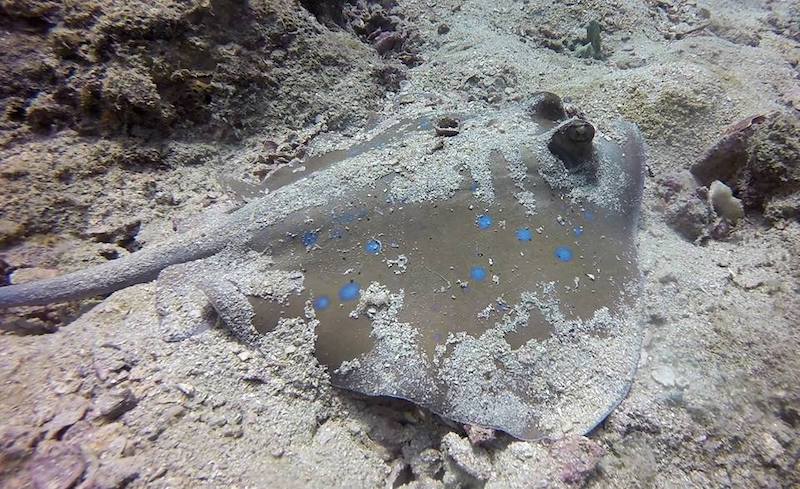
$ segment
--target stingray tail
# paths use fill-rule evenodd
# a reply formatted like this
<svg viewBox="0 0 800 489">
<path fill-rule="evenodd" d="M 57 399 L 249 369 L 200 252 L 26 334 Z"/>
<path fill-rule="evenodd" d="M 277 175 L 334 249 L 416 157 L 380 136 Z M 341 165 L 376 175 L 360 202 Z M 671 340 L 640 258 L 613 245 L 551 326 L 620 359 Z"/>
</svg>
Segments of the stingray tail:
<svg viewBox="0 0 800 489">
<path fill-rule="evenodd" d="M 218 237 L 205 239 L 182 239 L 168 245 L 142 250 L 125 257 L 87 269 L 52 278 L 29 283 L 0 287 L 0 308 L 35 305 L 63 302 L 110 293 L 135 284 L 147 282 L 156 279 L 161 270 L 168 266 L 210 256 L 224 247 L 226 240 Z"/>
</svg>

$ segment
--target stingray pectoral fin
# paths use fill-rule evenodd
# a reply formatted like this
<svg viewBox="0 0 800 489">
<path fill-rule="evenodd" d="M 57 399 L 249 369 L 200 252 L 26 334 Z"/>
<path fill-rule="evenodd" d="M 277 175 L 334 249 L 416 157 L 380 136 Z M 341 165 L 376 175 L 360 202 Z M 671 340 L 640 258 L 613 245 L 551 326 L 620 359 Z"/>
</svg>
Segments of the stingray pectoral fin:
<svg viewBox="0 0 800 489">
<path fill-rule="evenodd" d="M 226 327 L 239 341 L 250 346 L 256 346 L 262 337 L 255 328 L 253 324 L 255 312 L 247 297 L 235 284 L 228 280 L 223 279 L 213 283 L 203 284 L 199 286 L 208 299 Z"/>
</svg>

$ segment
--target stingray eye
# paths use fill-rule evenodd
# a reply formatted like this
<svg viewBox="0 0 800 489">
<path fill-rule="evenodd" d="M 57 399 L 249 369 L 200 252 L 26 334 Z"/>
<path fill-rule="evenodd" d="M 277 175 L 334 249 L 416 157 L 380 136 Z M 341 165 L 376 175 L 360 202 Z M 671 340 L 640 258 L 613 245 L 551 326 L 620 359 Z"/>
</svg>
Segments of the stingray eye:
<svg viewBox="0 0 800 489">
<path fill-rule="evenodd" d="M 586 121 L 577 120 L 575 124 L 569 126 L 567 133 L 569 140 L 575 143 L 585 143 L 590 141 L 594 138 L 595 132 L 594 127 Z"/>
<path fill-rule="evenodd" d="M 563 121 L 567 116 L 562 101 L 557 95 L 549 92 L 537 92 L 533 94 L 531 103 L 527 110 L 530 115 L 535 118 L 542 118 L 554 122 Z"/>
<path fill-rule="evenodd" d="M 548 145 L 548 149 L 563 162 L 569 172 L 582 172 L 592 176 L 596 170 L 594 162 L 594 154 L 592 141 L 596 132 L 592 124 L 582 119 L 574 118 L 561 124 L 555 131 Z"/>
</svg>

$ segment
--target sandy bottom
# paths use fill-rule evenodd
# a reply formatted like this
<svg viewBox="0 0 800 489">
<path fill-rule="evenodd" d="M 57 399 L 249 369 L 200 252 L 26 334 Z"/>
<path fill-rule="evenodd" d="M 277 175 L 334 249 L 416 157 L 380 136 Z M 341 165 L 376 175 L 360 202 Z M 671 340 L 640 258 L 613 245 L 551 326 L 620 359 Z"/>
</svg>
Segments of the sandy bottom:
<svg viewBox="0 0 800 489">
<path fill-rule="evenodd" d="M 613 7 L 594 1 L 555 6 L 543 1 L 402 1 L 399 6 L 420 32 L 421 65 L 411 69 L 398 91 L 387 94 L 378 118 L 518 105 L 533 91 L 548 90 L 564 96 L 600 127 L 622 118 L 639 124 L 648 143 L 648 175 L 638 241 L 640 265 L 644 274 L 643 315 L 647 334 L 638 372 L 628 398 L 591 435 L 544 443 L 520 442 L 501 434 L 480 446 L 471 443 L 464 429 L 401 401 L 367 399 L 331 387 L 327 372 L 315 360 L 310 342 L 313 332 L 301 323 L 284 322 L 275 329 L 273 346 L 263 356 L 247 349 L 219 327 L 177 343 L 163 342 L 153 284 L 143 284 L 115 293 L 51 335 L 7 333 L 0 337 L 0 482 L 12 487 L 126 487 L 780 487 L 800 485 L 800 224 L 794 220 L 768 223 L 758 215 L 748 215 L 725 241 L 688 242 L 665 223 L 658 178 L 689 166 L 718 139 L 727 126 L 747 116 L 774 110 L 797 111 L 799 44 L 779 22 L 784 2 L 672 1 L 619 3 Z M 554 43 L 554 37 L 579 38 L 590 20 L 599 18 L 609 31 L 603 38 L 605 60 L 583 59 Z M 312 155 L 349 146 L 365 132 L 355 128 L 324 134 L 311 142 Z M 174 220 L 156 212 L 141 230 L 147 245 L 168 239 Z M 242 144 L 225 163 L 240 172 L 250 164 L 253 147 Z M 193 188 L 219 188 L 218 171 L 191 172 Z M 204 204 L 190 199 L 181 216 L 197 213 Z M 221 209 L 235 200 L 219 189 Z"/>
</svg>

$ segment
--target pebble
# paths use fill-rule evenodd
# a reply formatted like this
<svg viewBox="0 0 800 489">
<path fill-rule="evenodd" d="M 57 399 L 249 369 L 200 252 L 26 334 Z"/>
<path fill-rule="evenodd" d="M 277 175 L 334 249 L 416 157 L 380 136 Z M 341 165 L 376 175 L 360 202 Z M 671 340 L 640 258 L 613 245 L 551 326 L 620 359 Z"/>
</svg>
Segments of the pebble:
<svg viewBox="0 0 800 489">
<path fill-rule="evenodd" d="M 176 383 L 176 388 L 188 397 L 193 397 L 196 391 L 195 387 L 193 385 L 185 383 L 178 383 L 177 385 Z"/>
<path fill-rule="evenodd" d="M 217 427 L 222 427 L 226 425 L 227 424 L 227 420 L 224 416 L 218 415 L 209 419 L 208 423 L 210 426 Z"/>
<path fill-rule="evenodd" d="M 223 436 L 231 438 L 241 438 L 243 435 L 243 429 L 239 426 L 227 426 L 223 431 Z"/>
<path fill-rule="evenodd" d="M 162 466 L 156 470 L 149 479 L 149 482 L 152 482 L 162 477 L 167 474 L 167 468 L 164 466 Z"/>
</svg>

